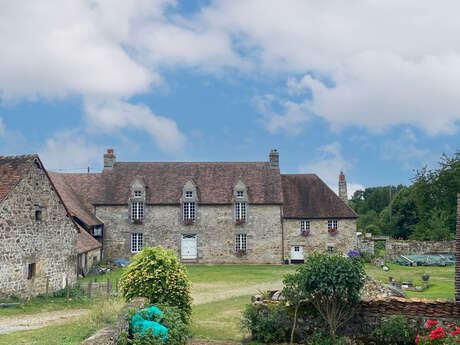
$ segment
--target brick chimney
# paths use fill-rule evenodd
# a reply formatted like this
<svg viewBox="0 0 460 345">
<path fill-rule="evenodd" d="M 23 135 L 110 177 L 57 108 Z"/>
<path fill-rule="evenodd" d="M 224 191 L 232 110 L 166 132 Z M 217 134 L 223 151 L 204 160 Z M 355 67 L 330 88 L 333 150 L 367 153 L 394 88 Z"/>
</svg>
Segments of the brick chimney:
<svg viewBox="0 0 460 345">
<path fill-rule="evenodd" d="M 269 154 L 269 163 L 271 168 L 274 169 L 279 169 L 279 154 L 277 150 L 272 148 Z"/>
<path fill-rule="evenodd" d="M 458 194 L 457 197 L 457 212 L 456 233 L 456 242 L 455 246 L 456 250 L 456 256 L 455 277 L 455 299 L 457 304 L 460 304 L 460 194 Z"/>
<path fill-rule="evenodd" d="M 104 155 L 104 170 L 110 170 L 112 169 L 114 164 L 116 161 L 116 157 L 113 149 L 107 149 L 107 153 L 105 154 Z"/>
<path fill-rule="evenodd" d="M 339 180 L 338 186 L 339 196 L 346 204 L 348 204 L 347 187 L 345 176 L 343 172 L 344 171 L 340 171 Z"/>
</svg>

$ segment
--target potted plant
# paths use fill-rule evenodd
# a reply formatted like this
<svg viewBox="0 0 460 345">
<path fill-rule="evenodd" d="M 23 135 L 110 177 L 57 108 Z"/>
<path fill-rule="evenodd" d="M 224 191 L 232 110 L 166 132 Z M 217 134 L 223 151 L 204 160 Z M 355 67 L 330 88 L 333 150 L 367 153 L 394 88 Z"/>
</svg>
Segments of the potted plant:
<svg viewBox="0 0 460 345">
<path fill-rule="evenodd" d="M 421 277 L 423 282 L 428 282 L 428 281 L 430 277 L 430 275 L 426 273 L 423 273 Z"/>
<path fill-rule="evenodd" d="M 236 219 L 235 223 L 236 225 L 240 225 L 245 223 L 245 219 Z"/>
<path fill-rule="evenodd" d="M 193 219 L 189 218 L 185 219 L 184 220 L 184 225 L 192 225 L 194 221 Z"/>
<path fill-rule="evenodd" d="M 133 224 L 142 224 L 143 222 L 143 218 L 136 218 L 132 220 Z"/>
<path fill-rule="evenodd" d="M 301 235 L 307 237 L 305 236 L 309 236 L 310 232 L 309 230 L 303 230 L 302 232 L 301 230 Z"/>
<path fill-rule="evenodd" d="M 247 254 L 247 251 L 244 249 L 240 249 L 235 252 L 235 256 L 240 257 L 241 257 Z"/>
<path fill-rule="evenodd" d="M 339 230 L 335 228 L 332 228 L 328 229 L 329 234 L 333 236 L 337 235 L 338 231 Z"/>
</svg>

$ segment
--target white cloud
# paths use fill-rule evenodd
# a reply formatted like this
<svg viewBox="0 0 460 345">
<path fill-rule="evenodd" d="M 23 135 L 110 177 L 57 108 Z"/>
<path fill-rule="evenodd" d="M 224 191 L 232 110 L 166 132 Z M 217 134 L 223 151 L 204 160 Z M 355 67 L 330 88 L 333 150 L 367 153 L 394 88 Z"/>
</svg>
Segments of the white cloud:
<svg viewBox="0 0 460 345">
<path fill-rule="evenodd" d="M 256 105 L 257 109 L 262 116 L 262 125 L 271 133 L 275 133 L 283 130 L 289 134 L 298 134 L 302 131 L 302 127 L 300 126 L 307 122 L 310 118 L 308 111 L 304 105 L 289 101 L 278 101 L 274 95 L 267 94 L 262 97 L 256 98 Z M 273 102 L 282 109 L 278 112 L 273 109 Z"/>
<path fill-rule="evenodd" d="M 343 157 L 341 153 L 341 145 L 337 142 L 332 142 L 331 144 L 325 145 L 318 148 L 319 154 L 320 152 L 319 158 L 301 166 L 299 169 L 301 173 L 312 173 L 317 174 L 337 195 L 338 191 L 338 182 L 340 171 L 343 171 L 346 175 L 348 171 L 352 169 L 352 164 Z M 349 199 L 356 190 L 362 189 L 366 188 L 362 184 L 351 182 L 347 182 L 347 192 Z"/>
<path fill-rule="evenodd" d="M 47 170 L 58 170 L 63 169 L 68 172 L 84 172 L 88 166 L 93 167 L 100 167 L 102 163 L 102 153 L 104 152 L 104 148 L 87 141 L 84 134 L 77 130 L 66 130 L 55 134 L 52 138 L 49 138 L 39 152 L 40 157 L 44 163 Z"/>
<path fill-rule="evenodd" d="M 185 139 L 184 135 L 178 129 L 175 121 L 164 117 L 153 114 L 150 108 L 142 104 L 132 104 L 117 100 L 112 100 L 108 101 L 89 101 L 84 105 L 87 113 L 87 119 L 90 127 L 102 130 L 106 132 L 115 132 L 125 127 L 130 127 L 146 131 L 152 136 L 159 147 L 167 151 L 177 151 L 183 146 Z"/>
</svg>

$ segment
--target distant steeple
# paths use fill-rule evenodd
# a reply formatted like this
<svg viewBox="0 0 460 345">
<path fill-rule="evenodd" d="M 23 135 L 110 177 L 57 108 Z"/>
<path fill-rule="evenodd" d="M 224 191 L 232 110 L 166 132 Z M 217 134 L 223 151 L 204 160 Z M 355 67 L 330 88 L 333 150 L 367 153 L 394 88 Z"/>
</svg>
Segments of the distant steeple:
<svg viewBox="0 0 460 345">
<path fill-rule="evenodd" d="M 343 171 L 340 171 L 339 180 L 338 186 L 339 196 L 345 203 L 348 203 L 347 188 L 346 180 Z"/>
</svg>

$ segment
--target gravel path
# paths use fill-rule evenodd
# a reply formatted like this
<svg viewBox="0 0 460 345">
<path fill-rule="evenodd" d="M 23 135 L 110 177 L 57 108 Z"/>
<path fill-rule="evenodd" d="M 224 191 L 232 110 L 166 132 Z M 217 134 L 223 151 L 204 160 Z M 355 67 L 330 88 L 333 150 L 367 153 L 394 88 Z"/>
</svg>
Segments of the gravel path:
<svg viewBox="0 0 460 345">
<path fill-rule="evenodd" d="M 58 324 L 66 322 L 70 319 L 78 318 L 82 316 L 87 315 L 90 311 L 90 309 L 72 309 L 70 310 L 61 310 L 49 312 L 44 312 L 31 315 L 17 315 L 6 317 L 0 317 L 0 334 L 7 334 L 13 332 L 40 328 L 45 326 Z"/>
</svg>

